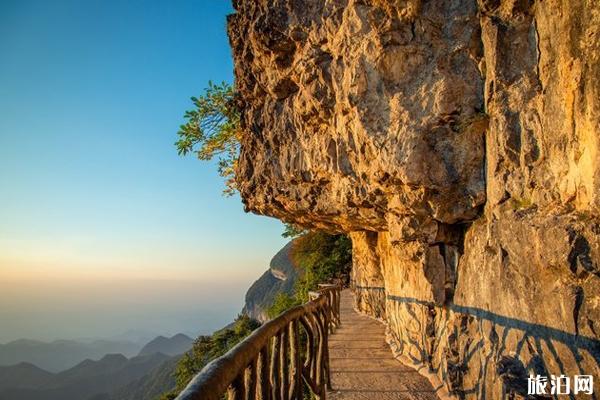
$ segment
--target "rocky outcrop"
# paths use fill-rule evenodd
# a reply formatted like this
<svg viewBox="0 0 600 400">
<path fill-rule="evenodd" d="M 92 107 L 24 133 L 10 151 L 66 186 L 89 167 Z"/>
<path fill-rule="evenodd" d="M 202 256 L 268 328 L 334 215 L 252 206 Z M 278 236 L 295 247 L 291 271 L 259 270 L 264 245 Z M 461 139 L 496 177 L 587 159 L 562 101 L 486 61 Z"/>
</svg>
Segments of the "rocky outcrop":
<svg viewBox="0 0 600 400">
<path fill-rule="evenodd" d="M 600 376 L 600 73 L 600 5 L 580 0 L 491 1 L 293 0 L 254 1 L 237 0 L 229 24 L 243 129 L 242 148 L 237 173 L 239 188 L 247 210 L 307 226 L 350 233 L 353 241 L 353 277 L 358 309 L 387 321 L 390 344 L 398 356 L 433 373 L 450 393 L 460 398 L 497 399 L 524 395 L 522 378 L 532 373 Z"/>
<path fill-rule="evenodd" d="M 475 216 L 485 197 L 484 174 L 484 131 L 488 121 L 484 114 L 483 79 L 478 69 L 482 53 L 476 4 L 468 2 L 459 8 L 449 1 L 442 7 L 432 3 L 408 10 L 391 7 L 373 7 L 364 2 L 328 1 L 279 1 L 267 2 L 239 1 L 237 13 L 229 18 L 229 29 L 236 60 L 236 87 L 239 91 L 245 132 L 238 170 L 238 186 L 248 209 L 296 223 L 332 230 L 385 230 L 408 233 L 425 224 L 435 229 L 436 221 L 451 223 Z M 414 19 L 421 12 L 426 18 Z"/>
<path fill-rule="evenodd" d="M 270 267 L 248 290 L 245 297 L 245 304 L 243 312 L 252 318 L 264 323 L 268 319 L 267 310 L 271 305 L 278 294 L 283 293 L 293 296 L 296 282 L 302 272 L 299 266 L 293 261 L 291 253 L 293 247 L 294 241 L 292 240 L 281 249 L 272 259 L 270 263 Z"/>
</svg>

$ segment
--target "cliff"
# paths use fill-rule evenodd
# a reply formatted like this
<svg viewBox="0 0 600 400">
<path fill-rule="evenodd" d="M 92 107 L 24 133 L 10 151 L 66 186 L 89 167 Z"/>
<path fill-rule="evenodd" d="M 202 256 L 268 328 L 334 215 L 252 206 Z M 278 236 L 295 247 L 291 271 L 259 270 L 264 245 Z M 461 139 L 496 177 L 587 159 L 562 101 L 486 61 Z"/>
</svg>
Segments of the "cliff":
<svg viewBox="0 0 600 400">
<path fill-rule="evenodd" d="M 248 289 L 245 298 L 245 305 L 243 311 L 248 316 L 261 322 L 264 322 L 268 320 L 267 310 L 273 302 L 278 293 L 284 293 L 293 296 L 295 284 L 300 274 L 299 266 L 292 260 L 291 251 L 295 241 L 290 241 L 271 260 L 269 269 Z"/>
<path fill-rule="evenodd" d="M 600 374 L 600 145 L 600 3 L 578 0 L 511 1 L 499 0 L 432 1 L 352 0 L 236 0 L 236 12 L 228 20 L 243 131 L 237 179 L 246 210 L 309 227 L 350 234 L 353 241 L 353 274 L 357 308 L 386 321 L 391 349 L 404 360 L 432 372 L 448 391 L 459 398 L 497 399 L 524 394 L 523 378 L 531 374 L 553 375 Z"/>
</svg>

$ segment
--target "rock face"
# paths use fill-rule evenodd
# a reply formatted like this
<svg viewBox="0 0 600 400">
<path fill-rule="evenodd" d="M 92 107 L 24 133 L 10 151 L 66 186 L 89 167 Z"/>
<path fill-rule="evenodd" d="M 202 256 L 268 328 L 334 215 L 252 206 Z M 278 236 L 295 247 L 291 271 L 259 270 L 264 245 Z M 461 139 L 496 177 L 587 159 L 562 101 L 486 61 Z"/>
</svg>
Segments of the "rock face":
<svg viewBox="0 0 600 400">
<path fill-rule="evenodd" d="M 358 309 L 387 321 L 390 345 L 397 356 L 433 371 L 448 392 L 460 398 L 497 399 L 525 394 L 522 380 L 528 375 L 600 374 L 600 3 L 581 0 L 508 1 L 276 0 L 270 1 L 238 0 L 228 22 L 244 133 L 237 174 L 241 195 L 248 210 L 310 227 L 351 233 L 354 254 L 353 277 Z"/>
<path fill-rule="evenodd" d="M 270 267 L 248 290 L 245 297 L 245 304 L 243 312 L 252 318 L 264 323 L 268 319 L 267 310 L 279 293 L 293 295 L 296 282 L 300 275 L 300 269 L 293 260 L 291 256 L 291 250 L 295 241 L 290 241 L 273 257 L 270 263 Z"/>
<path fill-rule="evenodd" d="M 238 13 L 229 19 L 229 29 L 236 60 L 236 86 L 240 93 L 245 131 L 238 172 L 240 192 L 249 209 L 297 223 L 333 230 L 369 230 L 412 231 L 423 223 L 435 225 L 434 220 L 450 223 L 475 216 L 485 197 L 484 174 L 484 131 L 488 121 L 484 114 L 483 79 L 478 69 L 482 51 L 476 4 L 468 2 L 459 8 L 447 0 L 442 8 L 432 3 L 416 8 L 402 9 L 389 6 L 370 6 L 364 2 L 326 1 L 283 1 L 265 2 L 243 1 L 238 3 Z M 423 13 L 426 18 L 415 19 L 416 13 Z"/>
</svg>

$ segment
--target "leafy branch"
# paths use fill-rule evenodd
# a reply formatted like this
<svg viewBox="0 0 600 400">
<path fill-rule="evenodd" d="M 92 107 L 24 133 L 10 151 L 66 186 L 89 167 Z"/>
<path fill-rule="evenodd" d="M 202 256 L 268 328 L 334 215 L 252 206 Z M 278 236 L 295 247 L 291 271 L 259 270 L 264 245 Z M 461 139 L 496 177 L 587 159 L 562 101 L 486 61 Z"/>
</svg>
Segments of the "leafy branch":
<svg viewBox="0 0 600 400">
<path fill-rule="evenodd" d="M 184 156 L 190 153 L 195 153 L 200 160 L 211 160 L 218 156 L 218 172 L 225 180 L 224 195 L 232 195 L 236 192 L 235 173 L 235 167 L 238 159 L 241 135 L 240 124 L 240 114 L 235 102 L 235 92 L 233 87 L 225 82 L 218 84 L 209 81 L 208 86 L 201 96 L 191 98 L 195 108 L 185 112 L 184 117 L 188 122 L 180 126 L 178 133 L 179 138 L 175 144 L 179 154 Z"/>
</svg>

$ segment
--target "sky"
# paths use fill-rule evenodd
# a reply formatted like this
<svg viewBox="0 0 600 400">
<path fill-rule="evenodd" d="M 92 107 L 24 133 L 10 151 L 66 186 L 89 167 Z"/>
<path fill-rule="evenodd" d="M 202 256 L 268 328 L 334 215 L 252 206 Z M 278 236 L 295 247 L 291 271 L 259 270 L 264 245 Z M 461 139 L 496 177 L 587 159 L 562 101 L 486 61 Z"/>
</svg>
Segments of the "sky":
<svg viewBox="0 0 600 400">
<path fill-rule="evenodd" d="M 240 198 L 222 196 L 223 183 L 213 163 L 178 156 L 174 144 L 184 111 L 191 108 L 190 96 L 198 96 L 210 81 L 233 81 L 232 60 L 226 34 L 226 15 L 232 11 L 229 1 L 214 0 L 136 1 L 102 0 L 0 0 L 0 343 L 24 337 L 45 340 L 94 336 L 107 337 L 132 329 L 145 329 L 163 333 L 211 331 L 230 321 L 242 307 L 245 289 L 267 269 L 270 258 L 285 244 L 280 221 L 244 213 Z"/>
</svg>

